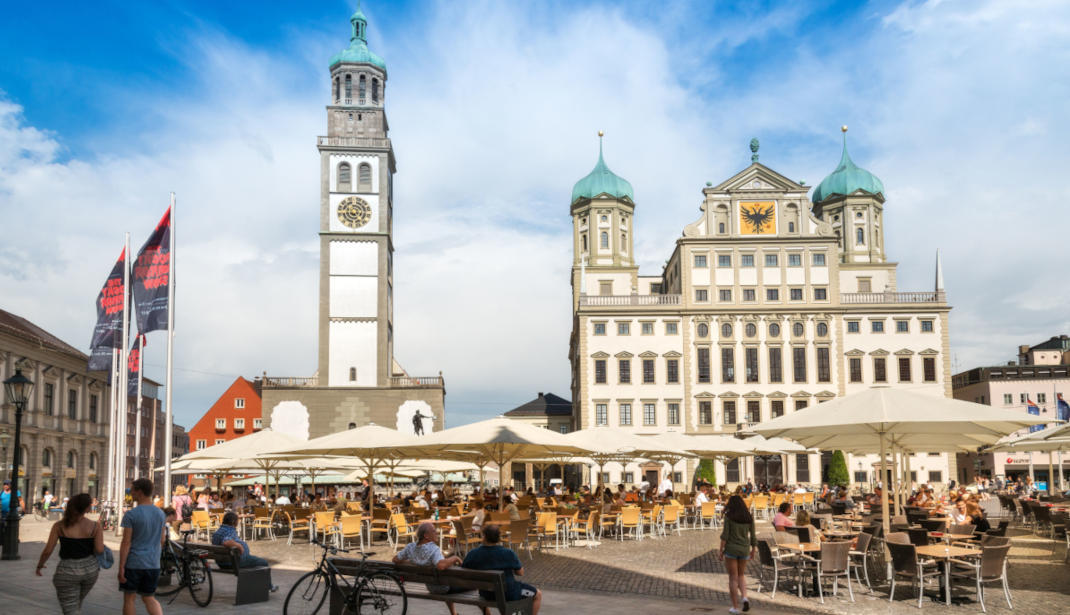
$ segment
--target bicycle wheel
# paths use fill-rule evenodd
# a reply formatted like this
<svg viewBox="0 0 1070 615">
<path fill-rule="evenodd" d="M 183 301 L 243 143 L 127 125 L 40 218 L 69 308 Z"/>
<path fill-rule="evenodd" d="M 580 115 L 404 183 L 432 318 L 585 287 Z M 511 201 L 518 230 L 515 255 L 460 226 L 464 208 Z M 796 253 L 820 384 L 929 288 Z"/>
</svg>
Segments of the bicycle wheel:
<svg viewBox="0 0 1070 615">
<path fill-rule="evenodd" d="M 192 555 L 188 561 L 188 586 L 191 596 L 196 604 L 201 607 L 206 607 L 211 601 L 213 593 L 213 587 L 211 571 L 206 564 L 204 559 Z"/>
<path fill-rule="evenodd" d="M 165 577 L 169 579 L 169 584 L 164 586 L 158 586 L 156 593 L 159 596 L 165 597 L 170 596 L 178 592 L 185 585 L 184 580 L 185 576 L 183 568 L 175 558 L 173 553 L 169 550 L 165 550 L 162 554 L 161 559 L 161 569 L 160 574 L 161 578 Z"/>
<path fill-rule="evenodd" d="M 374 573 L 363 578 L 357 590 L 355 598 L 348 606 L 346 615 L 405 615 L 407 608 L 407 596 L 403 586 L 395 577 L 381 573 Z M 352 610 L 354 602 L 357 610 Z"/>
<path fill-rule="evenodd" d="M 296 582 L 287 595 L 284 605 L 283 615 L 313 615 L 318 612 L 325 600 L 329 589 L 329 580 L 326 575 L 319 570 L 314 570 L 304 575 Z"/>
</svg>

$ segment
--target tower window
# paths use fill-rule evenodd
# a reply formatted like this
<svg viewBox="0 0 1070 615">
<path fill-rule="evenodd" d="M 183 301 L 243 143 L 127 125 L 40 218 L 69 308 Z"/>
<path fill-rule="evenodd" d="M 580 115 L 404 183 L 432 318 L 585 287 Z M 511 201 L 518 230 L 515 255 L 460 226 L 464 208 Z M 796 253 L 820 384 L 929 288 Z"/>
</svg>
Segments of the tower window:
<svg viewBox="0 0 1070 615">
<path fill-rule="evenodd" d="M 333 99 L 335 103 L 339 102 L 340 98 L 340 80 L 336 77 L 334 80 Z"/>
<path fill-rule="evenodd" d="M 349 164 L 345 162 L 338 164 L 337 185 L 337 191 L 342 192 L 351 192 L 351 168 Z"/>
<path fill-rule="evenodd" d="M 367 163 L 361 163 L 358 168 L 358 192 L 370 192 L 372 189 L 372 174 L 371 165 Z"/>
<path fill-rule="evenodd" d="M 354 383 L 357 379 L 357 371 L 355 367 L 351 367 L 349 370 L 349 380 Z"/>
<path fill-rule="evenodd" d="M 626 233 L 621 233 L 621 250 L 626 252 L 627 250 L 627 237 Z"/>
<path fill-rule="evenodd" d="M 788 232 L 790 233 L 794 233 L 795 231 L 795 223 L 789 221 L 788 224 Z"/>
<path fill-rule="evenodd" d="M 362 105 L 366 97 L 366 79 L 364 75 L 360 75 L 359 79 L 358 88 L 358 99 Z"/>
<path fill-rule="evenodd" d="M 603 249 L 609 249 L 609 238 L 607 232 L 602 232 L 600 235 L 600 247 Z"/>
<path fill-rule="evenodd" d="M 726 230 L 725 229 L 725 223 L 721 222 L 719 223 L 718 224 L 718 233 L 721 234 L 725 234 Z"/>
<path fill-rule="evenodd" d="M 375 104 L 379 102 L 379 83 L 378 79 L 372 78 L 372 100 Z"/>
<path fill-rule="evenodd" d="M 581 242 L 582 246 L 581 248 L 583 252 L 587 252 L 588 250 L 587 242 L 587 238 L 586 234 L 582 234 L 584 235 L 581 235 Z"/>
<path fill-rule="evenodd" d="M 352 77 L 348 73 L 345 77 L 345 103 L 350 105 L 352 98 Z"/>
<path fill-rule="evenodd" d="M 856 245 L 864 245 L 864 231 L 861 227 L 856 230 Z"/>
</svg>

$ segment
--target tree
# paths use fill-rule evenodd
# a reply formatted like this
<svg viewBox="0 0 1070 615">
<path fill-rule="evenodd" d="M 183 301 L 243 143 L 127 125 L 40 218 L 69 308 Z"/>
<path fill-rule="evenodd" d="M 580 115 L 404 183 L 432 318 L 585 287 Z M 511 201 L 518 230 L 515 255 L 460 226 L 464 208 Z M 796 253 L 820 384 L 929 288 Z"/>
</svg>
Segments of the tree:
<svg viewBox="0 0 1070 615">
<path fill-rule="evenodd" d="M 834 486 L 847 487 L 850 480 L 846 461 L 844 453 L 840 449 L 833 452 L 828 472 L 828 482 L 830 486 Z"/>
<path fill-rule="evenodd" d="M 716 487 L 717 481 L 715 467 L 713 461 L 709 459 L 701 459 L 696 469 L 696 476 L 706 480 Z"/>
</svg>

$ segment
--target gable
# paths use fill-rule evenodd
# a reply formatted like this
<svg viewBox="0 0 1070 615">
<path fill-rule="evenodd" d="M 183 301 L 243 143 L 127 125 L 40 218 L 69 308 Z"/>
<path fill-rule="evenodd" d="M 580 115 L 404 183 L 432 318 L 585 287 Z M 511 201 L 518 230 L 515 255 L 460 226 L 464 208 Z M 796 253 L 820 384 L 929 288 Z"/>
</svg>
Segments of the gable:
<svg viewBox="0 0 1070 615">
<path fill-rule="evenodd" d="M 714 191 L 725 192 L 807 192 L 808 187 L 794 181 L 759 163 L 755 162 L 732 177 L 713 187 Z"/>
</svg>

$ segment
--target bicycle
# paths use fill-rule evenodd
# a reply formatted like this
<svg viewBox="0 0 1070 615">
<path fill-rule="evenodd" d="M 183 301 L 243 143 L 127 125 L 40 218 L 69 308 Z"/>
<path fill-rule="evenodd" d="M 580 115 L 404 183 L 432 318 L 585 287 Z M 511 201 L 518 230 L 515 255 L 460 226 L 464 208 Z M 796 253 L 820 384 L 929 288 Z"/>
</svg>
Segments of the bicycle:
<svg viewBox="0 0 1070 615">
<path fill-rule="evenodd" d="M 36 521 L 41 521 L 48 520 L 48 513 L 44 509 L 43 502 L 33 502 L 33 516 Z"/>
<path fill-rule="evenodd" d="M 372 552 L 363 553 L 352 585 L 328 558 L 328 554 L 348 553 L 348 550 L 317 541 L 312 543 L 324 549 L 317 568 L 301 577 L 288 593 L 283 610 L 283 615 L 314 615 L 320 610 L 329 594 L 336 590 L 343 596 L 343 615 L 404 615 L 407 611 L 407 595 L 400 579 L 387 571 L 364 571 L 365 563 Z"/>
<path fill-rule="evenodd" d="M 161 577 L 166 574 L 171 578 L 172 584 L 159 589 L 155 592 L 162 597 L 176 595 L 183 587 L 188 588 L 191 596 L 198 606 L 205 607 L 211 602 L 213 591 L 211 571 L 205 561 L 209 555 L 188 546 L 189 535 L 195 534 L 195 530 L 182 530 L 182 543 L 180 544 L 168 539 L 161 554 Z M 169 604 L 176 599 L 172 598 Z"/>
</svg>

